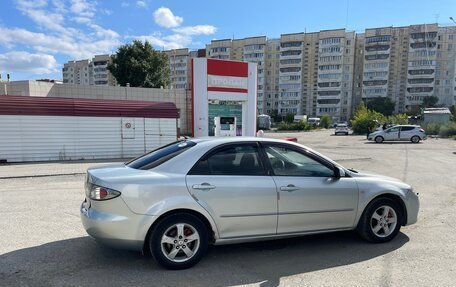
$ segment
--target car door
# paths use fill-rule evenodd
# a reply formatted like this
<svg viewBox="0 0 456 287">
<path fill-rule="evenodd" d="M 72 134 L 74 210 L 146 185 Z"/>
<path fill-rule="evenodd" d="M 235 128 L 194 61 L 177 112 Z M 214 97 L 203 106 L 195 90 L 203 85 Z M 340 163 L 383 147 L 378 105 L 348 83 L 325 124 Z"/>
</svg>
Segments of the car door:
<svg viewBox="0 0 456 287">
<path fill-rule="evenodd" d="M 414 135 L 414 131 L 415 127 L 411 126 L 402 126 L 400 132 L 400 140 L 410 140 L 413 135 Z"/>
<path fill-rule="evenodd" d="M 295 146 L 280 144 L 264 144 L 264 150 L 268 161 L 273 172 L 273 178 L 278 188 L 278 228 L 277 233 L 288 233 L 335 229 L 348 228 L 353 226 L 357 208 L 358 198 L 358 188 L 354 179 L 349 177 L 336 177 L 333 165 L 315 154 Z"/>
<path fill-rule="evenodd" d="M 273 179 L 267 173 L 259 154 L 259 145 L 255 142 L 248 143 L 238 143 L 222 145 L 201 158 L 190 171 L 186 177 L 187 188 L 200 205 L 209 212 L 217 223 L 220 238 L 228 238 L 263 235 L 271 235 L 276 233 L 277 221 L 277 190 Z"/>
<path fill-rule="evenodd" d="M 399 140 L 400 132 L 400 128 L 401 127 L 397 126 L 385 130 L 384 134 L 385 140 L 391 141 L 395 141 Z"/>
</svg>

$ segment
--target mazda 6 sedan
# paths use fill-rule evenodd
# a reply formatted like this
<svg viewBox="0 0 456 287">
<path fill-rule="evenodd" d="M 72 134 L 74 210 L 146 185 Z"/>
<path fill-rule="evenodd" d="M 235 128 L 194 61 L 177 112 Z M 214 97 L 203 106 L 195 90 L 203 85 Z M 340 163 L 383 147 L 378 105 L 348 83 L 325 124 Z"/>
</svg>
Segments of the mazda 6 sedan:
<svg viewBox="0 0 456 287">
<path fill-rule="evenodd" d="M 364 239 L 378 243 L 390 241 L 397 235 L 401 226 L 413 224 L 417 221 L 419 201 L 411 186 L 396 179 L 383 176 L 358 172 L 344 167 L 311 149 L 289 141 L 260 138 L 230 138 L 196 139 L 174 142 L 123 164 L 88 169 L 85 183 L 86 197 L 80 208 L 82 223 L 88 234 L 101 243 L 120 248 L 150 252 L 159 264 L 168 269 L 184 269 L 195 265 L 203 256 L 209 244 L 224 244 L 264 240 L 346 230 L 357 230 Z"/>
</svg>

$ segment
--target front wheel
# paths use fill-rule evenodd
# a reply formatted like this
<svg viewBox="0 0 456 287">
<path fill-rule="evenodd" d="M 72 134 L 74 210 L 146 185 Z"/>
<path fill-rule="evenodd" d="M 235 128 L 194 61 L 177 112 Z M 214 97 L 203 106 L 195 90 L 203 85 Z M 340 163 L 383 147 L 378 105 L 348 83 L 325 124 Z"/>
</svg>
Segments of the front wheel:
<svg viewBox="0 0 456 287">
<path fill-rule="evenodd" d="M 180 213 L 168 216 L 158 223 L 149 239 L 149 246 L 152 254 L 156 261 L 162 266 L 168 269 L 186 269 L 192 267 L 200 261 L 207 249 L 208 243 L 208 232 L 203 222 L 198 218 L 190 214 Z"/>
<path fill-rule="evenodd" d="M 371 242 L 378 243 L 387 242 L 393 239 L 398 233 L 400 229 L 402 220 L 402 213 L 397 203 L 390 199 L 386 198 L 379 198 L 370 203 L 363 214 L 358 225 L 358 231 L 363 238 Z"/>
<path fill-rule="evenodd" d="M 382 136 L 378 136 L 375 138 L 375 142 L 377 143 L 381 143 L 385 140 L 384 139 Z"/>
<path fill-rule="evenodd" d="M 419 143 L 420 139 L 418 136 L 414 136 L 411 138 L 411 142 L 414 143 Z"/>
</svg>

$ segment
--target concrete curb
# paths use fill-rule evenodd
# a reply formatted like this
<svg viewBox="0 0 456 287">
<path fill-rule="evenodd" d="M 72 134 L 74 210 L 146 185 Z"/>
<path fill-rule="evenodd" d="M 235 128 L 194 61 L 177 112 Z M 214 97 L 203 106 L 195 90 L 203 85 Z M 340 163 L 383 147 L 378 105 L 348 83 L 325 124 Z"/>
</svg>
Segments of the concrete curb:
<svg viewBox="0 0 456 287">
<path fill-rule="evenodd" d="M 45 177 L 64 176 L 71 176 L 82 175 L 86 173 L 84 172 L 80 173 L 71 173 L 53 174 L 35 175 L 30 175 L 12 176 L 0 177 L 0 179 L 12 179 L 29 178 L 34 178 Z"/>
</svg>

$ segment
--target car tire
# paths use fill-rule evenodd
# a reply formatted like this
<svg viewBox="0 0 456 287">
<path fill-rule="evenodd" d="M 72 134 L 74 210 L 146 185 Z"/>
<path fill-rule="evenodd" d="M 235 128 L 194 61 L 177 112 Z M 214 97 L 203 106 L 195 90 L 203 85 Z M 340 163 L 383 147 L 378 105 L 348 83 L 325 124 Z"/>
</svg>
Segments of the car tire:
<svg viewBox="0 0 456 287">
<path fill-rule="evenodd" d="M 168 269 L 177 270 L 190 268 L 199 262 L 207 250 L 208 244 L 208 232 L 206 227 L 200 219 L 193 215 L 185 213 L 177 213 L 166 217 L 159 222 L 155 227 L 149 238 L 149 247 L 153 256 L 158 264 Z"/>
<path fill-rule="evenodd" d="M 420 137 L 415 135 L 415 136 L 412 137 L 411 140 L 412 143 L 419 143 L 421 139 L 420 138 Z"/>
<path fill-rule="evenodd" d="M 366 208 L 358 224 L 358 231 L 362 238 L 373 243 L 381 243 L 390 241 L 397 235 L 400 229 L 402 221 L 402 212 L 398 204 L 394 201 L 388 198 L 378 198 L 371 202 Z"/>
<path fill-rule="evenodd" d="M 378 143 L 382 143 L 384 140 L 385 139 L 381 136 L 377 136 L 376 138 L 375 136 L 375 142 Z"/>
</svg>

